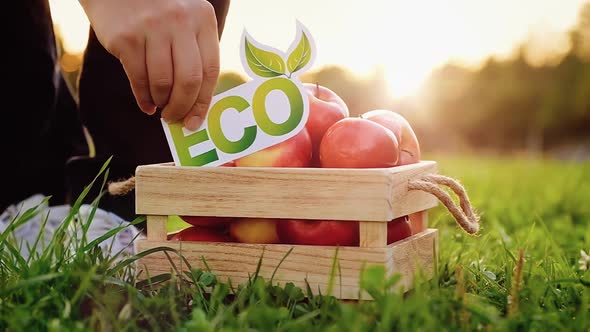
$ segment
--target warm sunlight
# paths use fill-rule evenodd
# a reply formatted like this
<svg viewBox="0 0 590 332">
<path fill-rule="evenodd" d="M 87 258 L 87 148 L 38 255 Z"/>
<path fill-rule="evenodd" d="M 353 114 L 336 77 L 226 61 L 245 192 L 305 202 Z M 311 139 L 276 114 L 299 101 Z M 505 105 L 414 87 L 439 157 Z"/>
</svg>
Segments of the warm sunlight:
<svg viewBox="0 0 590 332">
<path fill-rule="evenodd" d="M 414 94 L 433 69 L 449 61 L 477 65 L 488 56 L 493 55 L 504 57 L 510 55 L 518 44 L 532 35 L 551 35 L 557 38 L 575 22 L 578 10 L 584 0 L 522 0 L 517 2 L 510 0 L 485 1 L 481 0 L 424 0 L 406 1 L 402 0 L 328 1 L 303 0 L 294 2 L 273 2 L 266 0 L 232 1 L 221 46 L 222 69 L 243 72 L 239 58 L 239 39 L 245 27 L 257 40 L 283 49 L 287 48 L 295 31 L 295 20 L 299 19 L 313 32 L 318 48 L 318 54 L 314 68 L 330 64 L 341 65 L 359 75 L 367 74 L 378 68 L 383 68 L 392 94 L 398 97 Z M 54 17 L 64 38 L 66 49 L 70 52 L 81 52 L 86 44 L 88 21 L 76 0 L 50 0 Z M 563 37 L 551 47 L 552 42 L 547 40 L 539 44 L 541 53 L 562 52 L 569 46 Z"/>
<path fill-rule="evenodd" d="M 448 61 L 449 53 L 468 54 L 469 48 L 480 45 L 469 45 L 466 36 L 465 22 L 457 11 L 440 1 L 429 3 L 430 9 L 425 11 L 425 5 L 420 1 L 407 1 L 403 5 L 393 6 L 389 9 L 395 12 L 404 13 L 404 15 L 396 15 L 396 19 L 383 21 L 383 35 L 379 37 L 381 41 L 374 40 L 382 45 L 382 60 L 386 69 L 386 76 L 393 96 L 404 96 L 414 94 L 426 79 L 433 68 Z"/>
<path fill-rule="evenodd" d="M 51 9 L 52 16 L 58 27 L 59 31 L 63 38 L 64 47 L 67 52 L 74 53 L 82 52 L 86 47 L 88 35 L 88 20 L 82 8 L 77 0 L 49 0 Z"/>
</svg>

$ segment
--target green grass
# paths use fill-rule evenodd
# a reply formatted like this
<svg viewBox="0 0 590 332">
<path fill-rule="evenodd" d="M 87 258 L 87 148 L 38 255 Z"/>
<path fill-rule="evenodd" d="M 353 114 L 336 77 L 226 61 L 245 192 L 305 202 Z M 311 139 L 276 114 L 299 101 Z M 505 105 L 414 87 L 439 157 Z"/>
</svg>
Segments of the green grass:
<svg viewBox="0 0 590 332">
<path fill-rule="evenodd" d="M 133 275 L 133 257 L 114 262 L 103 257 L 96 243 L 75 242 L 68 248 L 64 230 L 57 232 L 47 250 L 27 261 L 21 258 L 8 233 L 0 234 L 0 330 L 19 331 L 56 330 L 169 330 L 192 331 L 235 330 L 327 331 L 456 330 L 503 330 L 590 331 L 590 273 L 578 269 L 580 250 L 590 251 L 590 164 L 518 159 L 440 158 L 440 172 L 458 178 L 468 189 L 473 203 L 482 214 L 482 231 L 479 237 L 465 235 L 441 206 L 431 213 L 431 226 L 440 229 L 440 254 L 436 278 L 418 283 L 413 291 L 405 295 L 386 291 L 396 279 L 385 279 L 380 269 L 367 270 L 362 286 L 377 300 L 362 303 L 342 302 L 328 296 L 305 297 L 307 290 L 289 286 L 277 287 L 253 275 L 251 282 L 242 286 L 219 283 L 211 272 L 195 270 L 189 273 L 153 276 L 154 282 L 163 281 L 157 289 L 147 282 L 138 282 Z M 77 222 L 69 217 L 69 223 L 84 227 L 85 221 Z M 14 223 L 26 222 L 27 212 Z M 213 291 L 211 295 L 204 293 L 205 288 Z"/>
</svg>

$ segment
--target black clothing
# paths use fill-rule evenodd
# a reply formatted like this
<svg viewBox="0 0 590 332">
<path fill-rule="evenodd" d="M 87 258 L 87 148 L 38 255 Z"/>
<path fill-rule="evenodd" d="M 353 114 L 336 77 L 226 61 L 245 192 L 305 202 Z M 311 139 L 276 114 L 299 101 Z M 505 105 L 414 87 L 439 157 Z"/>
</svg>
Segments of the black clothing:
<svg viewBox="0 0 590 332">
<path fill-rule="evenodd" d="M 5 32 L 0 55 L 2 66 L 0 72 L 8 84 L 1 91 L 4 113 L 0 141 L 0 148 L 4 155 L 1 175 L 2 183 L 8 183 L 0 191 L 0 212 L 9 204 L 15 203 L 35 193 L 51 195 L 50 205 L 69 203 L 76 199 L 83 189 L 95 176 L 108 157 L 113 156 L 109 169 L 109 180 L 120 180 L 133 175 L 138 165 L 173 161 L 158 116 L 148 116 L 139 110 L 125 73 L 119 61 L 102 47 L 91 28 L 79 82 L 79 105 L 76 104 L 60 72 L 54 34 L 47 0 L 19 0 L 7 2 L 0 21 L 1 31 Z M 128 220 L 134 217 L 134 194 L 121 197 L 104 196 L 99 206 Z M 210 0 L 216 11 L 221 36 L 230 0 Z M 96 149 L 96 158 L 88 158 L 88 149 L 83 130 L 83 125 L 88 129 Z M 94 190 L 85 201 L 90 202 L 97 197 L 98 191 Z M 102 176 L 94 186 L 97 190 L 102 182 Z"/>
</svg>

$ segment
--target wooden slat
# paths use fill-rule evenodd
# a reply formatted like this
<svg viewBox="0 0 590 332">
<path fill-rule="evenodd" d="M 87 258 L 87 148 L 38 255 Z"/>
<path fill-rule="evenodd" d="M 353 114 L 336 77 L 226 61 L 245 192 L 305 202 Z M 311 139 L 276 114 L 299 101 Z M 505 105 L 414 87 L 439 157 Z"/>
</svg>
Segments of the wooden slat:
<svg viewBox="0 0 590 332">
<path fill-rule="evenodd" d="M 166 224 L 167 220 L 167 216 L 151 215 L 147 215 L 147 238 L 151 241 L 163 241 L 167 240 Z"/>
<path fill-rule="evenodd" d="M 372 222 L 361 221 L 359 224 L 359 243 L 360 247 L 370 247 L 374 248 L 385 247 L 387 246 L 387 223 L 377 222 Z"/>
<path fill-rule="evenodd" d="M 413 165 L 402 166 L 397 168 L 405 168 L 402 174 L 392 174 L 390 177 L 391 183 L 390 220 L 416 212 L 426 210 L 437 206 L 438 202 L 436 197 L 425 192 L 416 190 L 408 191 L 408 182 L 421 176 L 428 173 L 437 173 L 437 164 L 434 162 L 422 162 L 414 165 L 423 165 L 420 167 L 412 167 Z"/>
<path fill-rule="evenodd" d="M 338 278 L 332 286 L 330 295 L 332 295 L 340 299 L 365 299 L 369 301 L 370 297 L 365 291 L 359 295 L 359 284 L 349 285 L 340 285 Z M 314 294 L 318 294 L 320 292 L 324 295 L 328 295 L 329 285 L 325 283 L 298 281 L 294 281 L 282 279 L 275 277 L 273 280 L 273 284 L 283 286 L 289 282 L 302 289 L 305 291 L 307 288 L 307 284 L 309 283 Z M 232 285 L 244 284 L 248 282 L 248 278 L 243 276 L 242 274 L 235 276 L 229 274 L 225 274 L 217 279 L 223 282 L 231 281 Z M 170 273 L 171 271 L 169 267 L 165 268 L 159 269 L 150 269 L 150 276 L 166 273 Z M 145 268 L 145 265 L 139 265 L 141 269 Z M 143 264 L 144 261 L 140 262 Z"/>
<path fill-rule="evenodd" d="M 407 239 L 382 248 L 331 247 L 319 246 L 266 245 L 231 243 L 216 243 L 138 240 L 138 251 L 142 251 L 161 246 L 170 247 L 180 251 L 194 268 L 205 268 L 203 259 L 220 280 L 231 279 L 232 283 L 245 282 L 249 276 L 255 273 L 259 260 L 263 257 L 259 274 L 268 280 L 275 272 L 274 281 L 283 285 L 289 281 L 300 287 L 305 288 L 306 281 L 310 284 L 312 291 L 317 292 L 319 288 L 324 295 L 328 289 L 336 255 L 340 268 L 334 270 L 333 295 L 343 299 L 359 299 L 359 281 L 362 268 L 373 265 L 384 265 L 389 273 L 401 273 L 403 277 L 400 286 L 410 287 L 415 267 L 422 267 L 428 274 L 433 272 L 437 230 L 430 229 Z M 171 271 L 171 265 L 165 254 L 158 252 L 142 258 L 138 264 L 141 269 L 147 268 L 150 275 Z M 184 270 L 188 269 L 178 256 L 171 254 L 177 268 Z M 290 248 L 294 248 L 289 255 L 285 257 Z M 278 268 L 279 262 L 286 257 Z"/>
<path fill-rule="evenodd" d="M 422 273 L 426 278 L 432 278 L 435 274 L 438 246 L 438 231 L 434 229 L 428 229 L 408 239 L 397 242 L 397 245 L 393 247 L 393 263 L 391 266 L 393 272 L 403 271 L 401 274 L 400 286 L 403 286 L 406 290 L 411 289 L 414 278 L 416 272 Z"/>
<path fill-rule="evenodd" d="M 417 164 L 385 169 L 342 169 L 294 168 L 180 167 L 165 165 L 150 165 L 138 167 L 136 171 L 136 210 L 137 214 L 211 216 L 347 220 L 388 221 L 397 217 L 436 206 L 437 201 L 431 194 L 415 191 L 407 192 L 407 182 L 424 174 L 436 172 L 436 162 L 425 161 Z"/>
</svg>

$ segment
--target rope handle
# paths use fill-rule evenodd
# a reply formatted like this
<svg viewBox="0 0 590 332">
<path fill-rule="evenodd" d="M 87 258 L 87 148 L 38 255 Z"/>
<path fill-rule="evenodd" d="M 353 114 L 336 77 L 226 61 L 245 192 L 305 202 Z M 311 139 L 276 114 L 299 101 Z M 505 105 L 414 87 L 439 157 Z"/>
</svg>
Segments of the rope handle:
<svg viewBox="0 0 590 332">
<path fill-rule="evenodd" d="M 442 202 L 458 223 L 468 234 L 476 234 L 480 229 L 480 218 L 473 209 L 471 203 L 464 187 L 455 179 L 442 175 L 432 174 L 428 174 L 420 178 L 408 182 L 408 190 L 420 190 L 431 194 L 435 196 Z M 443 185 L 449 187 L 459 198 L 460 207 L 454 202 L 449 194 L 437 185 Z"/>
<path fill-rule="evenodd" d="M 128 179 L 116 182 L 109 182 L 108 185 L 107 189 L 110 195 L 115 196 L 122 196 L 127 194 L 135 189 L 135 177 L 133 176 L 129 178 Z"/>
</svg>

